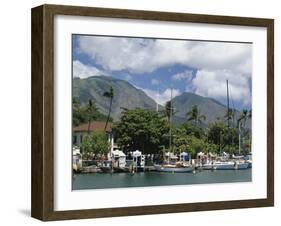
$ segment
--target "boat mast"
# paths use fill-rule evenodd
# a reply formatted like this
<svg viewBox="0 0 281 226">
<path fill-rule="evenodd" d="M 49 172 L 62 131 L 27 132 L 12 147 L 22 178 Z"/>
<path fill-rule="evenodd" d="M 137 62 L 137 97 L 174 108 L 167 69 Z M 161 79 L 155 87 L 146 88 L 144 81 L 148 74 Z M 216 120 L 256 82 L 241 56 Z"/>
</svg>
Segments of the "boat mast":
<svg viewBox="0 0 281 226">
<path fill-rule="evenodd" d="M 171 96 L 170 103 L 170 107 L 169 111 L 170 109 L 169 115 L 170 113 L 169 122 L 169 151 L 168 164 L 170 161 L 170 155 L 172 151 L 172 116 L 173 110 L 172 105 L 173 89 L 172 87 L 171 90 Z"/>
<path fill-rule="evenodd" d="M 226 80 L 227 84 L 227 119 L 228 125 L 227 123 L 228 127 L 228 136 L 227 140 L 228 144 L 228 152 L 230 152 L 229 135 L 230 123 L 230 119 L 229 114 L 230 116 L 229 101 L 229 93 L 228 80 Z"/>
<path fill-rule="evenodd" d="M 228 126 L 228 130 L 230 128 L 229 113 L 229 91 L 228 84 L 228 80 L 226 80 L 227 84 L 227 116 Z"/>
<path fill-rule="evenodd" d="M 240 157 L 241 147 L 241 133 L 240 132 L 241 128 L 241 124 L 239 119 L 238 123 L 238 127 L 239 139 L 239 155 Z"/>
</svg>

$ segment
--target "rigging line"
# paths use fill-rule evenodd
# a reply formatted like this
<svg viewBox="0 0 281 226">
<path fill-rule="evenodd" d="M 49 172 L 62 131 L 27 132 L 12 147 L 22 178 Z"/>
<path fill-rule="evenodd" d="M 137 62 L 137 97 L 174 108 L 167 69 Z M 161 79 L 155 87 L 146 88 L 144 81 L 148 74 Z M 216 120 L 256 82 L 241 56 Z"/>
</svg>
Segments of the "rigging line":
<svg viewBox="0 0 281 226">
<path fill-rule="evenodd" d="M 235 107 L 233 99 L 231 93 L 230 88 L 229 90 L 229 96 L 231 100 L 232 105 L 232 109 L 233 121 L 233 125 L 234 127 L 235 116 L 235 112 L 236 114 L 235 109 Z"/>
<path fill-rule="evenodd" d="M 235 108 L 234 103 L 230 90 L 229 91 L 229 98 L 231 99 L 232 107 L 232 128 L 236 127 L 235 126 Z M 233 135 L 231 138 L 232 138 L 232 146 L 234 142 L 234 140 Z"/>
</svg>

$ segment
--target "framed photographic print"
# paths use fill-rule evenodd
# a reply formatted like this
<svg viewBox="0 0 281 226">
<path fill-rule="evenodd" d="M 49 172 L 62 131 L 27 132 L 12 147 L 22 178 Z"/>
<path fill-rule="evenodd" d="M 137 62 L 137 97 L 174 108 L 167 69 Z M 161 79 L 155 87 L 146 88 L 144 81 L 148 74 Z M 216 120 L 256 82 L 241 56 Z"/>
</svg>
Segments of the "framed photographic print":
<svg viewBox="0 0 281 226">
<path fill-rule="evenodd" d="M 203 15 L 176 13 L 51 5 L 43 5 L 32 9 L 32 216 L 45 221 L 55 220 L 123 216 L 209 210 L 274 206 L 274 30 L 274 21 L 269 19 Z"/>
</svg>

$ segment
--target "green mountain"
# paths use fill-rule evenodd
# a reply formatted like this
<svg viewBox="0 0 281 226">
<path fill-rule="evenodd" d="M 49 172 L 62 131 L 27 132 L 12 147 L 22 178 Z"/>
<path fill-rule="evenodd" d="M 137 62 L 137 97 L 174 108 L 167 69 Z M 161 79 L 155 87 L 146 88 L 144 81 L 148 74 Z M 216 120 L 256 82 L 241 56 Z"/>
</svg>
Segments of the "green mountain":
<svg viewBox="0 0 281 226">
<path fill-rule="evenodd" d="M 225 115 L 227 111 L 227 107 L 222 104 L 219 102 L 211 98 L 203 97 L 194 93 L 186 92 L 178 96 L 177 96 L 172 100 L 176 113 L 175 112 L 176 120 L 180 123 L 187 120 L 187 116 L 186 118 L 186 113 L 190 111 L 193 105 L 197 105 L 200 111 L 200 114 L 202 114 L 206 116 L 206 121 L 203 122 L 206 124 L 216 121 L 217 120 L 223 120 Z M 238 113 L 236 110 L 237 115 L 238 117 Z"/>
<path fill-rule="evenodd" d="M 101 113 L 106 114 L 108 113 L 109 104 L 109 99 L 103 96 L 104 92 L 109 90 L 110 86 L 112 86 L 114 90 L 114 97 L 112 105 L 112 111 L 111 116 L 114 120 L 118 120 L 121 116 L 122 108 L 134 109 L 135 108 L 156 109 L 156 102 L 145 94 L 142 90 L 138 89 L 126 81 L 114 78 L 107 76 L 95 76 L 84 79 L 75 78 L 73 81 L 73 96 L 78 98 L 81 104 L 85 104 L 88 103 L 88 100 L 91 99 L 95 102 Z"/>
<path fill-rule="evenodd" d="M 96 104 L 102 114 L 107 114 L 109 106 L 109 99 L 103 96 L 104 92 L 109 90 L 110 86 L 112 86 L 114 90 L 114 97 L 112 107 L 112 112 L 111 116 L 115 121 L 119 119 L 123 108 L 132 109 L 136 108 L 155 109 L 156 107 L 156 102 L 146 94 L 146 93 L 130 84 L 129 82 L 107 76 L 94 76 L 84 79 L 75 78 L 73 81 L 73 96 L 78 98 L 81 104 L 87 104 L 89 99 L 92 99 Z M 192 106 L 196 105 L 199 107 L 201 114 L 205 114 L 206 118 L 205 124 L 219 120 L 223 120 L 227 110 L 226 106 L 211 98 L 203 97 L 190 92 L 186 92 L 173 98 L 172 102 L 176 112 L 175 116 L 173 118 L 173 123 L 178 124 L 184 123 L 187 120 L 186 113 L 191 110 Z M 238 118 L 239 112 L 235 110 L 235 117 Z M 163 106 L 159 106 L 159 109 L 163 109 Z"/>
</svg>

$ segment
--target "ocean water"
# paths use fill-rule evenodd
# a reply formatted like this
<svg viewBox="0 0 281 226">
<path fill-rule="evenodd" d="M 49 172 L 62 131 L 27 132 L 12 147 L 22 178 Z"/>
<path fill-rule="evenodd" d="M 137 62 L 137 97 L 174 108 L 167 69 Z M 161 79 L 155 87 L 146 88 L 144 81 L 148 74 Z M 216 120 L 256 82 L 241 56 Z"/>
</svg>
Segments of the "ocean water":
<svg viewBox="0 0 281 226">
<path fill-rule="evenodd" d="M 154 172 L 145 172 L 135 173 L 133 176 L 129 173 L 116 173 L 112 174 L 108 173 L 77 174 L 74 175 L 73 180 L 73 190 L 86 189 L 118 188 L 135 187 L 158 186 L 177 185 L 200 184 L 221 183 L 244 182 L 252 182 L 252 169 L 246 169 L 244 170 L 217 170 L 213 171 L 209 170 L 198 171 L 195 173 L 176 173 Z"/>
</svg>

